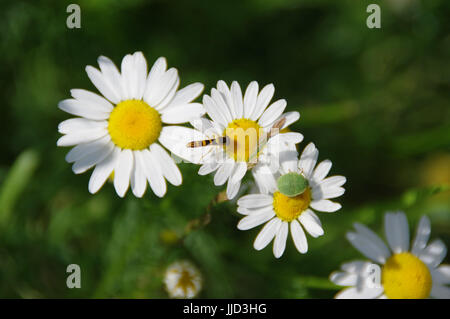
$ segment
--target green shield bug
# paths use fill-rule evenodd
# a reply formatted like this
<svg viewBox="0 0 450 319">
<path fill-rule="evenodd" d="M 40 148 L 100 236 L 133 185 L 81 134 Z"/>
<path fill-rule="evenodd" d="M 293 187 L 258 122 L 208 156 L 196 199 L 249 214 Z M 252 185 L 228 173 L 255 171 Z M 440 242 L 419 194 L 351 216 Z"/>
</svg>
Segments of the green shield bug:
<svg viewBox="0 0 450 319">
<path fill-rule="evenodd" d="M 302 175 L 298 173 L 287 173 L 287 174 L 280 176 L 277 181 L 277 186 L 279 191 L 284 195 L 291 197 L 297 196 L 301 194 L 306 190 L 309 184 L 306 178 Z"/>
</svg>

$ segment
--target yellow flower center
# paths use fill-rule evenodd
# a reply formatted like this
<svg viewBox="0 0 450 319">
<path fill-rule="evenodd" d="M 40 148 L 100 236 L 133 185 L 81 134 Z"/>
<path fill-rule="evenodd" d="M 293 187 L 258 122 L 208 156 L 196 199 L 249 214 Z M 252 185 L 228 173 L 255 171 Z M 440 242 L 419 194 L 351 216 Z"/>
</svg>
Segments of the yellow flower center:
<svg viewBox="0 0 450 319">
<path fill-rule="evenodd" d="M 282 219 L 281 220 L 289 222 L 299 217 L 303 211 L 304 211 L 308 208 L 311 201 L 311 191 L 309 186 L 303 193 L 294 197 L 289 197 L 277 191 L 273 195 L 273 204 L 274 210 L 278 218 Z"/>
<path fill-rule="evenodd" d="M 258 157 L 258 146 L 259 136 L 262 135 L 262 128 L 255 121 L 243 118 L 237 119 L 231 122 L 225 130 L 223 135 L 228 137 L 230 143 L 225 146 L 225 150 L 228 155 L 236 161 L 243 162 L 248 162 L 249 159 L 254 160 L 254 156 Z"/>
<path fill-rule="evenodd" d="M 162 128 L 161 118 L 158 112 L 143 101 L 139 100 L 127 100 L 119 103 L 113 110 L 110 115 L 108 126 L 108 130 L 112 140 L 115 144 L 117 146 L 123 149 L 140 150 L 147 148 L 158 139 Z"/>
<path fill-rule="evenodd" d="M 432 284 L 432 278 L 428 267 L 416 256 L 408 252 L 395 254 L 389 258 L 383 267 L 382 272 L 382 282 L 386 296 L 391 299 L 423 299 L 428 297 L 430 293 Z"/>
</svg>

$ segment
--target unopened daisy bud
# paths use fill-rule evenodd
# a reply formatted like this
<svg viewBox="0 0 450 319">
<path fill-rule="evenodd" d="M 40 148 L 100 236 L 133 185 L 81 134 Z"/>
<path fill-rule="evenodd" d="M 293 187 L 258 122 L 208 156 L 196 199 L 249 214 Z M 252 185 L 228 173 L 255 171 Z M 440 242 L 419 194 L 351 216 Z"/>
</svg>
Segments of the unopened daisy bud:
<svg viewBox="0 0 450 319">
<path fill-rule="evenodd" d="M 168 267 L 165 273 L 164 280 L 165 286 L 170 298 L 186 298 L 191 299 L 198 295 L 202 287 L 202 279 L 200 271 L 189 261 L 176 261 Z"/>
</svg>

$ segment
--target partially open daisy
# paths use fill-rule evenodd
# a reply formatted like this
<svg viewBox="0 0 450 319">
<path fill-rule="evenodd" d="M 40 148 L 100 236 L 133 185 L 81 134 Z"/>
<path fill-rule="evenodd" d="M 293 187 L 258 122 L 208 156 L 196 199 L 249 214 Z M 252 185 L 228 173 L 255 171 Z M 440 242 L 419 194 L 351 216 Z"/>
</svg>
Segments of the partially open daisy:
<svg viewBox="0 0 450 319">
<path fill-rule="evenodd" d="M 62 110 L 79 117 L 64 121 L 59 124 L 59 132 L 65 134 L 57 142 L 57 146 L 75 146 L 66 156 L 66 161 L 73 164 L 73 171 L 77 174 L 83 173 L 95 166 L 89 182 L 89 192 L 96 193 L 112 173 L 117 194 L 123 198 L 130 185 L 135 196 L 142 197 L 147 187 L 147 180 L 155 194 L 161 198 L 166 192 L 166 180 L 175 185 L 181 185 L 182 176 L 174 161 L 159 143 L 169 148 L 163 141 L 174 130 L 185 129 L 176 125 L 169 128 L 163 124 L 176 124 L 188 122 L 205 114 L 202 104 L 191 102 L 203 91 L 203 85 L 199 83 L 192 84 L 178 91 L 180 81 L 177 70 L 173 68 L 167 69 L 166 58 L 160 58 L 155 62 L 147 76 L 147 63 L 141 51 L 123 58 L 120 72 L 111 60 L 103 56 L 98 57 L 99 70 L 91 66 L 85 68 L 90 79 L 103 96 L 81 89 L 71 89 L 72 98 L 61 101 L 58 106 Z"/>
<path fill-rule="evenodd" d="M 195 297 L 200 291 L 202 287 L 202 277 L 200 272 L 191 262 L 187 261 L 177 261 L 170 265 L 167 269 L 165 273 L 164 280 L 165 286 L 168 293 L 171 298 L 186 298 L 190 299 Z"/>
<path fill-rule="evenodd" d="M 198 131 L 184 136 L 179 136 L 179 145 L 178 152 L 173 152 L 179 156 L 197 164 L 203 164 L 199 170 L 199 175 L 205 175 L 215 172 L 213 183 L 217 186 L 227 183 L 227 196 L 230 200 L 235 197 L 239 190 L 242 179 L 248 169 L 263 170 L 268 168 L 269 163 L 277 163 L 279 150 L 286 145 L 294 145 L 300 142 L 303 138 L 302 134 L 293 132 L 278 134 L 272 138 L 267 139 L 269 130 L 278 124 L 281 126 L 276 128 L 281 130 L 299 119 L 300 114 L 296 112 L 283 113 L 287 104 L 283 98 L 269 105 L 274 93 L 274 88 L 272 84 L 267 85 L 259 92 L 257 81 L 251 82 L 243 95 L 239 84 L 235 80 L 229 88 L 224 81 L 218 81 L 217 88 L 213 88 L 210 95 L 203 95 L 203 104 L 210 119 L 204 118 L 190 122 Z M 194 146 L 190 149 L 185 146 L 187 142 L 209 140 L 205 145 Z"/>
<path fill-rule="evenodd" d="M 450 265 L 440 265 L 446 256 L 447 250 L 443 242 L 439 240 L 435 240 L 427 245 L 431 230 L 430 222 L 427 216 L 422 217 L 417 228 L 416 236 L 410 250 L 409 243 L 409 228 L 406 215 L 402 212 L 396 213 L 386 213 L 384 220 L 385 234 L 390 248 L 370 229 L 359 223 L 354 224 L 356 231 L 347 233 L 347 238 L 354 247 L 373 262 L 367 261 L 356 261 L 343 264 L 340 271 L 331 274 L 330 280 L 338 285 L 348 287 L 337 293 L 336 298 L 355 299 L 373 299 L 377 298 L 400 299 L 450 298 L 450 287 L 446 286 L 450 283 Z M 381 274 L 373 273 L 377 269 Z"/>
<path fill-rule="evenodd" d="M 345 191 L 342 185 L 346 182 L 346 178 L 342 176 L 336 176 L 326 177 L 332 165 L 328 159 L 317 165 L 318 151 L 312 142 L 305 147 L 299 161 L 297 156 L 287 153 L 282 159 L 279 173 L 272 175 L 267 174 L 264 180 L 257 181 L 258 184 L 263 183 L 263 188 L 268 190 L 268 194 L 263 193 L 246 195 L 238 200 L 238 213 L 246 216 L 240 220 L 237 227 L 241 230 L 247 230 L 266 223 L 256 238 L 253 248 L 260 250 L 264 248 L 275 238 L 273 246 L 273 253 L 276 258 L 281 257 L 285 249 L 289 228 L 291 233 L 295 246 L 300 253 L 306 253 L 308 249 L 307 240 L 303 228 L 314 238 L 324 234 L 321 222 L 312 209 L 323 212 L 335 212 L 341 208 L 340 204 L 328 200 L 341 196 Z"/>
</svg>

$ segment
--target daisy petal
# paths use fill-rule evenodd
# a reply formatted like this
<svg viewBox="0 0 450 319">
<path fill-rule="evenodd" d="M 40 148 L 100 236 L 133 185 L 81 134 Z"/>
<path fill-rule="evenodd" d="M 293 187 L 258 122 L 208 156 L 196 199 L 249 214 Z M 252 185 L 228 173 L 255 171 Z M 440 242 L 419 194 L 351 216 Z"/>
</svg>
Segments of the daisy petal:
<svg viewBox="0 0 450 319">
<path fill-rule="evenodd" d="M 290 224 L 290 227 L 291 233 L 295 246 L 299 252 L 303 254 L 307 252 L 308 248 L 308 246 L 306 236 L 302 228 L 297 220 L 293 220 Z"/>
<path fill-rule="evenodd" d="M 227 85 L 223 80 L 219 80 L 217 83 L 217 87 L 218 91 L 222 94 L 227 106 L 228 111 L 231 115 L 232 118 L 235 119 L 237 118 L 235 113 L 234 112 L 235 109 L 233 105 L 233 98 L 230 90 Z"/>
<path fill-rule="evenodd" d="M 219 124 L 224 128 L 227 127 L 228 123 L 225 117 L 220 109 L 216 104 L 212 98 L 207 95 L 203 95 L 203 104 L 208 114 L 213 121 Z"/>
<path fill-rule="evenodd" d="M 121 66 L 121 70 L 122 80 L 124 91 L 123 95 L 124 99 L 137 99 L 138 94 L 137 90 L 138 90 L 138 71 L 135 67 L 134 62 L 134 58 L 131 54 L 127 54 L 122 60 Z M 146 74 L 146 69 L 145 72 Z"/>
<path fill-rule="evenodd" d="M 234 183 L 235 183 L 242 180 L 242 179 L 245 175 L 247 171 L 247 164 L 244 162 L 237 162 L 235 165 L 234 170 L 231 175 L 230 177 L 230 181 Z"/>
<path fill-rule="evenodd" d="M 273 247 L 273 253 L 275 257 L 276 258 L 280 258 L 283 254 L 286 246 L 286 242 L 288 234 L 289 228 L 288 223 L 284 221 L 281 225 L 277 233 L 276 234 Z"/>
<path fill-rule="evenodd" d="M 346 237 L 353 246 L 365 256 L 370 259 L 375 261 L 381 264 L 384 264 L 386 260 L 386 256 L 384 250 L 380 249 L 380 247 L 372 242 L 372 241 L 365 236 L 358 233 L 348 232 L 346 235 Z"/>
<path fill-rule="evenodd" d="M 71 114 L 93 120 L 107 120 L 109 117 L 109 113 L 102 108 L 90 105 L 84 105 L 82 101 L 77 100 L 73 99 L 66 99 L 59 102 L 58 105 L 59 108 L 64 111 Z"/>
<path fill-rule="evenodd" d="M 343 176 L 332 176 L 322 180 L 319 185 L 321 185 L 322 188 L 336 188 L 341 186 L 346 183 L 346 178 Z"/>
<path fill-rule="evenodd" d="M 207 175 L 215 171 L 219 167 L 219 163 L 215 162 L 210 162 L 212 163 L 206 163 L 201 166 L 198 172 L 199 175 Z"/>
<path fill-rule="evenodd" d="M 146 190 L 147 186 L 147 181 L 143 166 L 141 165 L 136 156 L 134 156 L 134 167 L 133 171 L 131 175 L 131 186 L 133 193 L 136 197 L 141 198 L 144 194 Z"/>
<path fill-rule="evenodd" d="M 214 185 L 219 186 L 224 184 L 228 179 L 233 171 L 235 166 L 235 162 L 232 160 L 228 160 L 220 166 L 216 172 L 214 176 Z"/>
<path fill-rule="evenodd" d="M 282 99 L 275 102 L 265 110 L 261 117 L 259 118 L 258 123 L 260 126 L 265 127 L 271 126 L 281 115 L 284 111 L 287 105 L 287 104 L 286 100 Z"/>
<path fill-rule="evenodd" d="M 238 193 L 240 188 L 241 182 L 240 180 L 236 182 L 232 182 L 229 178 L 227 185 L 226 194 L 228 199 L 230 200 L 234 198 Z"/>
<path fill-rule="evenodd" d="M 120 197 L 124 197 L 124 196 L 128 189 L 130 184 L 130 180 L 133 169 L 134 160 L 132 151 L 128 149 L 129 150 L 122 150 L 119 156 L 114 169 L 114 185 L 117 193 Z"/>
<path fill-rule="evenodd" d="M 208 138 L 206 135 L 196 130 L 191 129 L 186 127 L 176 126 L 165 126 L 162 130 L 159 138 L 159 142 L 172 153 L 178 156 L 187 161 L 198 164 L 202 163 L 205 156 L 210 149 L 206 148 L 189 148 L 186 146 L 188 142 L 194 141 L 198 141 L 203 140 Z"/>
<path fill-rule="evenodd" d="M 444 286 L 437 284 L 433 284 L 432 289 L 430 293 L 431 296 L 436 299 L 450 299 L 450 287 Z"/>
<path fill-rule="evenodd" d="M 435 240 L 429 244 L 420 254 L 419 257 L 423 262 L 432 267 L 436 267 L 442 262 L 445 257 L 447 253 L 447 249 L 444 243 L 440 240 Z"/>
<path fill-rule="evenodd" d="M 97 129 L 87 130 L 76 132 L 69 134 L 63 136 L 59 138 L 57 142 L 57 146 L 72 146 L 83 143 L 88 143 L 101 138 L 108 134 L 107 130 L 103 128 L 99 128 Z"/>
<path fill-rule="evenodd" d="M 244 98 L 244 118 L 250 118 L 255 108 L 257 100 L 258 92 L 258 84 L 256 81 L 252 81 L 248 86 L 245 93 Z"/>
<path fill-rule="evenodd" d="M 385 213 L 385 234 L 390 247 L 394 253 L 398 253 L 408 251 L 409 245 L 409 230 L 407 221 L 406 216 L 402 211 L 397 213 Z"/>
<path fill-rule="evenodd" d="M 133 55 L 134 59 L 135 73 L 137 85 L 136 93 L 135 98 L 141 100 L 143 97 L 146 88 L 147 80 L 147 62 L 142 52 L 135 52 Z"/>
<path fill-rule="evenodd" d="M 111 139 L 109 135 L 105 135 L 105 136 L 92 142 L 79 144 L 77 145 L 68 152 L 65 158 L 68 163 L 72 163 L 77 161 L 84 157 L 86 155 L 96 151 L 97 150 L 105 146 L 111 142 Z"/>
<path fill-rule="evenodd" d="M 86 154 L 80 159 L 73 164 L 72 169 L 75 174 L 79 174 L 83 173 L 94 166 L 102 161 L 112 152 L 115 147 L 113 143 L 108 143 L 87 154 Z"/>
<path fill-rule="evenodd" d="M 305 148 L 301 155 L 298 166 L 299 168 L 307 179 L 310 179 L 314 168 L 316 164 L 318 156 L 318 151 L 314 144 L 315 143 L 309 143 Z"/>
<path fill-rule="evenodd" d="M 387 246 L 383 241 L 377 234 L 367 227 L 359 223 L 354 223 L 354 226 L 359 235 L 363 236 L 364 237 L 374 245 L 379 252 L 383 257 L 386 261 L 389 258 L 390 254 L 389 248 Z"/>
<path fill-rule="evenodd" d="M 192 102 L 194 100 L 200 95 L 204 88 L 204 85 L 200 83 L 193 83 L 177 91 L 173 99 L 170 103 L 169 106 L 175 106 L 188 104 Z"/>
<path fill-rule="evenodd" d="M 263 194 L 250 194 L 242 197 L 237 201 L 238 206 L 241 206 L 247 208 L 254 208 L 268 206 L 273 204 L 273 200 L 272 196 Z"/>
<path fill-rule="evenodd" d="M 152 106 L 149 102 L 155 100 L 158 94 L 158 87 L 161 82 L 162 78 L 166 72 L 167 66 L 167 60 L 163 57 L 159 57 L 153 65 L 148 75 L 145 89 L 143 98 L 148 104 Z"/>
<path fill-rule="evenodd" d="M 250 214 L 240 220 L 237 226 L 238 230 L 247 230 L 258 226 L 266 222 L 275 216 L 275 214 L 271 208 L 269 209 L 261 210 L 261 212 Z"/>
<path fill-rule="evenodd" d="M 270 192 L 274 193 L 277 189 L 276 181 L 272 172 L 271 172 L 269 167 L 265 165 L 257 165 L 256 167 L 252 169 L 252 174 L 259 189 L 261 193 L 266 194 Z"/>
<path fill-rule="evenodd" d="M 228 105 L 227 104 L 224 99 L 224 96 L 217 89 L 213 88 L 211 91 L 211 97 L 215 103 L 220 112 L 226 121 L 227 122 L 232 122 L 235 117 L 234 118 L 233 114 L 230 109 L 232 107 Z"/>
<path fill-rule="evenodd" d="M 431 226 L 429 218 L 426 216 L 422 216 L 422 217 L 419 222 L 416 233 L 411 252 L 416 255 L 419 255 L 424 248 L 425 250 L 431 231 Z"/>
<path fill-rule="evenodd" d="M 189 123 L 194 129 L 203 133 L 205 133 L 213 129 L 213 122 L 210 120 L 203 117 L 202 117 L 191 120 Z"/>
<path fill-rule="evenodd" d="M 305 210 L 307 211 L 302 212 L 298 219 L 301 223 L 305 229 L 312 237 L 316 238 L 323 235 L 324 233 L 321 223 L 319 219 L 316 214 L 315 214 L 309 209 Z"/>
<path fill-rule="evenodd" d="M 119 148 L 115 148 L 113 152 L 101 162 L 95 166 L 95 168 L 90 178 L 89 183 L 89 192 L 93 194 L 97 192 L 104 184 L 111 174 L 115 166 L 117 160 L 121 151 Z"/>
<path fill-rule="evenodd" d="M 319 183 L 326 177 L 330 170 L 332 166 L 332 162 L 329 160 L 324 160 L 318 164 L 314 171 L 312 178 L 314 181 L 314 182 L 318 184 Z"/>
<path fill-rule="evenodd" d="M 161 119 L 163 123 L 170 124 L 176 124 L 185 123 L 198 118 L 202 116 L 205 112 L 203 105 L 199 103 L 189 103 L 191 104 L 179 105 L 172 107 L 168 107 L 162 110 L 162 114 Z"/>
<path fill-rule="evenodd" d="M 156 110 L 161 110 L 163 105 L 160 105 L 162 101 L 170 92 L 174 95 L 179 85 L 179 81 L 178 72 L 176 68 L 171 68 L 161 77 L 161 81 L 156 89 L 156 91 L 148 101 L 149 105 L 154 106 Z M 175 86 L 175 92 L 174 88 Z"/>
<path fill-rule="evenodd" d="M 314 201 L 311 202 L 310 205 L 312 208 L 318 211 L 325 212 L 335 212 L 341 208 L 342 206 L 338 203 L 333 202 L 329 200 L 323 199 L 322 200 Z"/>
<path fill-rule="evenodd" d="M 169 155 L 159 144 L 154 143 L 150 146 L 150 150 L 158 161 L 163 175 L 172 185 L 177 186 L 181 185 L 182 181 L 182 176 L 180 171 L 178 167 L 175 163 L 173 159 Z"/>
<path fill-rule="evenodd" d="M 89 91 L 82 89 L 71 89 L 70 91 L 73 98 L 79 101 L 84 107 L 92 109 L 96 109 L 100 112 L 109 113 L 113 110 L 114 106 L 107 100 L 103 97 L 99 95 Z"/>
<path fill-rule="evenodd" d="M 383 289 L 381 288 L 373 288 L 365 287 L 367 288 L 361 290 L 356 288 L 357 287 L 352 287 L 341 290 L 335 297 L 337 299 L 374 299 L 378 297 L 383 293 Z"/>
<path fill-rule="evenodd" d="M 283 174 L 286 173 L 293 172 L 297 172 L 298 153 L 297 152 L 295 148 L 291 148 L 293 149 L 282 150 L 279 154 L 279 159 Z"/>
<path fill-rule="evenodd" d="M 341 269 L 349 273 L 356 273 L 360 275 L 366 276 L 368 273 L 368 267 L 369 267 L 374 264 L 370 263 L 372 262 L 358 260 L 356 261 L 348 262 L 341 265 Z"/>
<path fill-rule="evenodd" d="M 256 214 L 268 211 L 273 211 L 273 207 L 272 206 L 268 206 L 255 208 L 246 208 L 241 206 L 237 206 L 237 211 L 239 214 L 246 215 Z"/>
<path fill-rule="evenodd" d="M 320 185 L 318 186 L 313 186 L 312 193 L 312 197 L 314 200 L 329 199 L 335 198 L 339 197 L 345 193 L 345 189 L 341 187 L 329 188 L 324 188 Z"/>
<path fill-rule="evenodd" d="M 150 185 L 153 191 L 158 197 L 162 197 L 165 195 L 167 188 L 164 178 L 157 161 L 149 150 L 146 149 L 142 151 L 136 151 L 135 153 L 139 160 L 141 165 L 143 165 L 145 174 Z"/>
<path fill-rule="evenodd" d="M 432 276 L 433 282 L 435 282 L 439 284 L 450 284 L 450 265 L 442 265 L 437 268 L 432 270 Z"/>
<path fill-rule="evenodd" d="M 303 140 L 303 136 L 301 133 L 293 132 L 290 132 L 286 133 L 282 133 L 276 136 L 279 136 L 280 142 L 284 143 L 287 146 L 293 146 L 299 143 Z"/>
<path fill-rule="evenodd" d="M 220 108 L 212 98 L 207 95 L 203 95 L 203 105 L 205 109 L 209 116 L 212 120 L 220 125 L 224 128 L 227 127 L 228 123 L 225 112 L 227 112 L 226 111 Z"/>
<path fill-rule="evenodd" d="M 108 58 L 104 56 L 100 56 L 97 60 L 102 74 L 103 74 L 104 78 L 112 89 L 119 100 L 124 100 L 125 97 L 120 73 L 115 64 Z"/>
<path fill-rule="evenodd" d="M 287 112 L 282 115 L 282 116 L 286 118 L 286 121 L 282 128 L 283 129 L 287 127 L 298 120 L 300 117 L 300 113 L 296 111 L 292 111 L 294 112 Z"/>
<path fill-rule="evenodd" d="M 279 218 L 274 218 L 268 222 L 262 229 L 256 238 L 254 243 L 254 247 L 256 250 L 260 250 L 264 248 L 270 243 L 281 226 L 282 222 Z"/>
<path fill-rule="evenodd" d="M 119 103 L 121 101 L 121 97 L 118 92 L 115 88 L 116 86 L 111 83 L 109 78 L 104 75 L 97 69 L 91 66 L 87 66 L 85 69 L 89 78 L 94 85 L 104 97 L 115 104 Z"/>
<path fill-rule="evenodd" d="M 330 275 L 330 281 L 337 285 L 342 286 L 354 286 L 357 284 L 358 276 L 356 273 L 339 272 L 335 272 Z"/>
<path fill-rule="evenodd" d="M 255 121 L 259 119 L 260 115 L 261 116 L 268 105 L 274 94 L 275 89 L 274 88 L 273 84 L 268 84 L 263 88 L 259 94 L 257 99 L 255 108 L 251 116 L 250 115 L 250 119 Z"/>
<path fill-rule="evenodd" d="M 81 131 L 101 129 L 106 129 L 108 125 L 108 121 L 96 121 L 90 120 L 83 118 L 72 118 L 61 122 L 58 126 L 58 132 L 64 134 L 75 134 Z"/>
<path fill-rule="evenodd" d="M 241 89 L 239 85 L 236 81 L 233 81 L 231 85 L 231 93 L 233 100 L 232 106 L 234 109 L 231 114 L 235 114 L 235 118 L 242 118 L 244 112 L 243 111 L 243 98 Z"/>
</svg>

